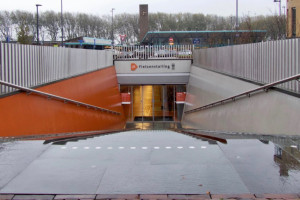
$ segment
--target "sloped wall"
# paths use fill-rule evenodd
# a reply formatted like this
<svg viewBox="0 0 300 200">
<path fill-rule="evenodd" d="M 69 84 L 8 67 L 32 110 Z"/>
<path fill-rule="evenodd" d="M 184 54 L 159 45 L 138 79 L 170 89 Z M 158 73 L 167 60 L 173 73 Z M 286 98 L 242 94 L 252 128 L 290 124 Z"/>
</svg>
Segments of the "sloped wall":
<svg viewBox="0 0 300 200">
<path fill-rule="evenodd" d="M 184 114 L 182 124 L 184 128 L 193 128 L 206 130 L 230 132 L 239 132 L 263 134 L 286 135 L 300 135 L 300 98 L 296 97 L 272 90 L 268 92 L 262 92 L 252 96 L 250 98 L 246 97 L 239 100 L 189 114 Z M 258 86 L 241 80 L 193 66 L 191 71 L 191 75 L 187 90 L 187 100 L 188 104 L 185 105 L 184 111 L 189 110 L 206 105 L 213 102 L 239 94 L 258 87 Z"/>
<path fill-rule="evenodd" d="M 61 102 L 32 94 L 21 93 L 6 97 L 0 99 L 0 137 L 32 135 L 57 133 L 78 132 L 84 131 L 122 129 L 125 125 L 125 119 L 117 82 L 116 72 L 114 67 L 109 67 L 100 70 L 72 78 L 60 81 L 43 87 L 37 88 L 37 90 L 49 93 L 82 102 L 119 112 L 122 115 L 116 115 L 90 109 L 81 106 L 79 107 L 75 105 Z"/>
</svg>

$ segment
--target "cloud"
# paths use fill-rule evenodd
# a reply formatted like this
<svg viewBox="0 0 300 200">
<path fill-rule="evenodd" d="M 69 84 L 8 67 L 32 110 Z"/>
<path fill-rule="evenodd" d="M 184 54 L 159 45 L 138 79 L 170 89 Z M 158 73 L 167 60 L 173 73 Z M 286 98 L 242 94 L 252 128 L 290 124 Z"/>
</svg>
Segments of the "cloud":
<svg viewBox="0 0 300 200">
<path fill-rule="evenodd" d="M 110 15 L 111 8 L 116 8 L 115 13 L 138 13 L 139 9 L 139 4 L 149 4 L 149 12 L 157 12 L 174 13 L 185 12 L 198 13 L 222 15 L 223 16 L 235 15 L 235 4 L 236 0 L 160 0 L 108 0 L 110 1 L 102 0 L 87 0 L 83 1 L 79 0 L 63 0 L 63 10 L 70 12 L 78 12 L 89 13 L 99 15 Z M 1 2 L 1 10 L 27 10 L 35 13 L 35 4 L 39 3 L 43 5 L 39 10 L 42 12 L 48 10 L 52 10 L 60 13 L 60 6 L 61 0 L 10 0 Z M 253 15 L 265 15 L 272 14 L 276 12 L 278 13 L 278 3 L 275 3 L 271 0 L 239 0 L 239 15 L 246 15 L 248 14 Z M 283 2 L 281 6 L 285 6 L 285 2 Z"/>
</svg>

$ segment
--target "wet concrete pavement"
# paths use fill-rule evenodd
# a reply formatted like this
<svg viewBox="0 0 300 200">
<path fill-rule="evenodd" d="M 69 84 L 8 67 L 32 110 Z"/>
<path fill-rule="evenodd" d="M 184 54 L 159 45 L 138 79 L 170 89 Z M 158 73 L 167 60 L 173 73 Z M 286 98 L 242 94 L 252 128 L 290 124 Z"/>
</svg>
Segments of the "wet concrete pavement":
<svg viewBox="0 0 300 200">
<path fill-rule="evenodd" d="M 204 139 L 199 139 L 171 131 L 165 131 L 137 130 L 95 137 L 84 140 L 44 144 L 44 141 L 20 141 L 0 143 L 0 194 L 10 193 L 15 194 L 207 194 L 208 190 L 212 194 L 230 194 L 299 193 L 300 189 L 300 182 L 299 151 L 298 146 L 289 145 L 293 153 L 281 146 L 275 145 L 271 142 L 262 142 L 256 139 L 229 139 L 227 144 Z M 280 156 L 287 163 L 284 167 L 278 160 Z"/>
<path fill-rule="evenodd" d="M 234 194 L 230 195 L 222 194 L 210 194 L 190 195 L 162 194 L 164 195 L 150 194 L 152 195 L 144 194 L 111 194 L 89 195 L 14 195 L 8 194 L 6 195 L 0 195 L 0 200 L 198 200 L 213 199 L 217 200 L 218 199 L 222 200 L 226 199 L 231 200 L 235 199 L 242 200 L 247 200 L 251 199 L 256 200 L 262 200 L 266 199 L 295 200 L 300 198 L 300 195 L 294 194 L 287 194 L 283 195 L 273 194 Z"/>
</svg>

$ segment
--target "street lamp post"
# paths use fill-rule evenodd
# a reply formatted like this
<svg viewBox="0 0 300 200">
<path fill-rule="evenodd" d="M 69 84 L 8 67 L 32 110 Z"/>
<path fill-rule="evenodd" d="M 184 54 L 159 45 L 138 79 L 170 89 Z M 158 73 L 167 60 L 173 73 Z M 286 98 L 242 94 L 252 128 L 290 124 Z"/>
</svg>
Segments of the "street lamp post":
<svg viewBox="0 0 300 200">
<path fill-rule="evenodd" d="M 236 15 L 235 30 L 236 30 L 235 37 L 235 44 L 238 44 L 238 39 L 239 35 L 238 31 L 239 27 L 239 23 L 238 8 L 238 0 L 236 0 Z"/>
<path fill-rule="evenodd" d="M 39 4 L 36 4 L 37 12 L 37 45 L 39 45 L 39 20 L 38 7 L 43 5 Z"/>
<path fill-rule="evenodd" d="M 274 2 L 278 2 L 279 4 L 279 14 L 281 17 L 281 0 L 274 0 Z"/>
<path fill-rule="evenodd" d="M 10 41 L 9 31 L 9 27 L 4 28 L 6 29 L 6 37 L 5 38 L 7 43 L 11 42 Z"/>
<path fill-rule="evenodd" d="M 61 37 L 61 45 L 63 48 L 63 40 L 64 36 L 63 29 L 63 0 L 61 0 L 61 32 L 62 36 Z"/>
<path fill-rule="evenodd" d="M 116 8 L 112 8 L 111 13 L 112 11 L 112 28 L 111 35 L 112 45 L 113 48 L 114 44 L 114 32 L 113 34 L 114 30 L 114 25 L 113 16 L 113 12 L 115 9 Z"/>
<path fill-rule="evenodd" d="M 239 26 L 239 22 L 238 9 L 238 0 L 236 0 L 236 30 L 237 30 Z"/>
</svg>

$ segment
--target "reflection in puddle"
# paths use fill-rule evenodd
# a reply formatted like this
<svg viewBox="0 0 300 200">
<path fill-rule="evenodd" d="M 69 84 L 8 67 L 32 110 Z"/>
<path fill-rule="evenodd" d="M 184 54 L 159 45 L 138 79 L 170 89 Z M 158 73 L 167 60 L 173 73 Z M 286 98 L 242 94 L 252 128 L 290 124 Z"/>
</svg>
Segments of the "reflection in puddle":
<svg viewBox="0 0 300 200">
<path fill-rule="evenodd" d="M 280 172 L 280 176 L 288 177 L 289 175 L 289 171 L 292 170 L 300 170 L 300 152 L 298 147 L 298 149 L 294 147 L 284 147 L 284 149 L 283 149 L 277 145 L 275 145 L 274 162 L 278 165 L 280 169 L 279 174 Z"/>
<path fill-rule="evenodd" d="M 126 124 L 126 128 L 129 129 L 133 129 L 150 130 L 168 130 L 172 129 L 173 130 L 181 127 L 180 124 L 181 123 L 175 122 L 135 122 L 133 123 L 129 122 Z"/>
</svg>

